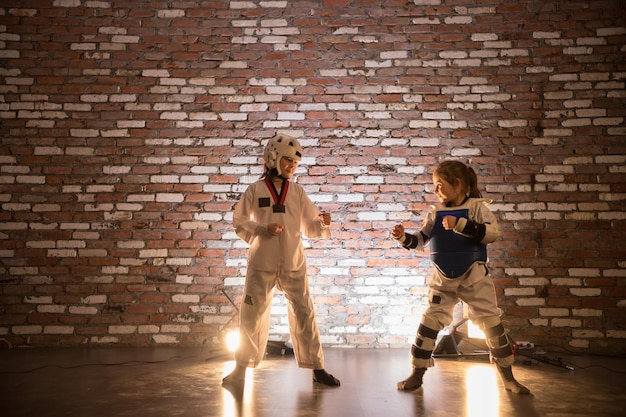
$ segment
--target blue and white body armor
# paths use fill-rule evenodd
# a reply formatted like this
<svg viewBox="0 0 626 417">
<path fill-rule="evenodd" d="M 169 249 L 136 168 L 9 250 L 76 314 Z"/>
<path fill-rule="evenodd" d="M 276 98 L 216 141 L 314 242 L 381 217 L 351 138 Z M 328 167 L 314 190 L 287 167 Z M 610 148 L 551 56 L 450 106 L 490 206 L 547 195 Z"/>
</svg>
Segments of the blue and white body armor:
<svg viewBox="0 0 626 417">
<path fill-rule="evenodd" d="M 435 220 L 430 235 L 430 256 L 432 261 L 438 270 L 447 278 L 457 278 L 464 274 L 475 261 L 487 261 L 487 245 L 470 238 L 462 235 L 452 230 L 447 230 L 443 228 L 442 221 L 443 217 L 450 216 L 469 219 L 469 210 L 466 208 L 453 210 L 437 210 Z"/>
</svg>

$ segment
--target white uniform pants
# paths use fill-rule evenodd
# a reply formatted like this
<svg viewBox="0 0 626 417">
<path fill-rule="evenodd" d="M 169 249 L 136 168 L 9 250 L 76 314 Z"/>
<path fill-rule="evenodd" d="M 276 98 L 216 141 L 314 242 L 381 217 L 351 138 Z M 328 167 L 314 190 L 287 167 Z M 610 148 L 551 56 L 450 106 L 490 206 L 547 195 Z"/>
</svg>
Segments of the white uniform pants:
<svg viewBox="0 0 626 417">
<path fill-rule="evenodd" d="M 461 299 L 468 307 L 468 318 L 483 330 L 501 327 L 500 316 L 501 312 L 497 305 L 497 298 L 494 285 L 485 265 L 481 263 L 476 263 L 462 276 L 455 279 L 448 279 L 439 273 L 435 273 L 429 287 L 429 305 L 422 317 L 421 324 L 416 339 L 414 355 L 412 359 L 412 365 L 417 368 L 432 367 L 434 363 L 430 355 L 435 346 L 436 336 L 439 331 L 452 323 L 454 307 Z M 502 329 L 502 334 L 498 334 L 491 338 L 485 339 L 491 351 L 508 346 Z M 497 363 L 507 366 L 513 362 L 513 354 L 495 357 Z"/>
<path fill-rule="evenodd" d="M 448 279 L 439 274 L 435 274 L 429 288 L 429 306 L 424 314 L 429 316 L 438 322 L 441 330 L 452 323 L 454 307 L 461 299 L 468 307 L 468 317 L 477 324 L 486 317 L 501 316 L 501 311 L 497 305 L 496 291 L 491 278 L 483 264 L 475 263 L 464 276 L 454 279 Z"/>
<path fill-rule="evenodd" d="M 314 307 L 310 296 L 308 278 L 305 267 L 299 271 L 275 272 L 256 271 L 248 265 L 245 287 L 240 310 L 240 345 L 234 357 L 240 366 L 256 367 L 263 358 L 267 344 L 270 324 L 270 313 L 274 290 L 275 286 L 284 293 L 288 301 L 288 319 L 295 358 L 300 368 L 317 369 L 324 369 L 324 359 L 319 332 L 316 324 Z"/>
</svg>

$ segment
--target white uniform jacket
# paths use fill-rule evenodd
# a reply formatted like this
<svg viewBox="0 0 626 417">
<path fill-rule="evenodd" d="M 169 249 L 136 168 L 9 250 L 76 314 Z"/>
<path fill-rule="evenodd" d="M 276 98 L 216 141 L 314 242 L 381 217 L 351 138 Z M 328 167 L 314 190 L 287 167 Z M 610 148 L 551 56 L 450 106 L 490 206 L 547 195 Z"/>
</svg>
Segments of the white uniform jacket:
<svg viewBox="0 0 626 417">
<path fill-rule="evenodd" d="M 330 230 L 328 226 L 323 225 L 319 210 L 310 200 L 301 186 L 293 182 L 289 182 L 288 190 L 284 200 L 284 212 L 274 212 L 273 205 L 277 203 L 264 180 L 259 180 L 248 187 L 235 207 L 233 221 L 236 234 L 250 245 L 248 260 L 248 265 L 256 270 L 272 272 L 283 271 L 295 271 L 306 267 L 302 239 L 302 233 L 308 238 L 330 238 Z M 283 225 L 283 231 L 277 236 L 268 235 L 267 226 L 272 223 Z"/>
</svg>

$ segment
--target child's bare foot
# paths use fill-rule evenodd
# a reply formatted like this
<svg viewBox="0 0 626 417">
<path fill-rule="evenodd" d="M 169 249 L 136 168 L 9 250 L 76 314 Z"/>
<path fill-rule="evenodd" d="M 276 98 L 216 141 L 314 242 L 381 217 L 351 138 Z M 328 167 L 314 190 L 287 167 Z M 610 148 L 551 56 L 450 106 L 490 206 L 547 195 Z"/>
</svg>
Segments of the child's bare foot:
<svg viewBox="0 0 626 417">
<path fill-rule="evenodd" d="M 413 368 L 412 374 L 404 380 L 397 383 L 397 389 L 404 391 L 412 391 L 417 389 L 421 387 L 423 383 L 423 376 L 427 368 Z"/>
<path fill-rule="evenodd" d="M 237 366 L 230 374 L 223 378 L 222 383 L 225 388 L 234 389 L 242 389 L 244 385 L 245 381 L 245 376 L 246 368 L 244 367 Z"/>
<path fill-rule="evenodd" d="M 516 394 L 526 395 L 530 394 L 530 390 L 526 387 L 518 382 L 513 375 L 511 366 L 505 367 L 497 366 L 499 372 L 502 380 L 504 384 L 505 389 L 512 392 Z"/>
</svg>

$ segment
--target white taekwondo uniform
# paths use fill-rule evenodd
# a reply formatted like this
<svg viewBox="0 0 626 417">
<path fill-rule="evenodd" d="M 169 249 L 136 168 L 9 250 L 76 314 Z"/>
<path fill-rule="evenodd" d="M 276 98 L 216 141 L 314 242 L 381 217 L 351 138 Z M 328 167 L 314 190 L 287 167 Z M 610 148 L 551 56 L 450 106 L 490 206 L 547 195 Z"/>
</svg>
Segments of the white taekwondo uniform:
<svg viewBox="0 0 626 417">
<path fill-rule="evenodd" d="M 330 229 L 322 221 L 319 210 L 310 200 L 301 186 L 284 179 L 281 189 L 274 189 L 264 180 L 259 180 L 249 186 L 235 207 L 233 223 L 237 235 L 250 245 L 244 291 L 240 312 L 240 345 L 235 355 L 236 362 L 241 366 L 256 367 L 263 358 L 268 338 L 270 319 L 270 310 L 275 286 L 284 293 L 289 303 L 288 318 L 295 357 L 299 367 L 313 369 L 324 369 L 324 360 L 319 333 L 316 323 L 314 308 L 309 290 L 307 271 L 302 239 L 302 233 L 308 238 L 330 238 Z M 272 223 L 283 225 L 283 231 L 274 237 L 267 232 L 267 226 Z"/>
<path fill-rule="evenodd" d="M 407 249 L 424 250 L 425 245 L 430 244 L 430 256 L 435 268 L 429 287 L 429 306 L 423 314 L 412 350 L 412 362 L 415 369 L 433 366 L 432 354 L 438 332 L 452 322 L 454 306 L 461 300 L 469 306 L 468 317 L 486 333 L 488 346 L 494 355 L 494 359 L 499 365 L 508 366 L 513 362 L 513 355 L 500 320 L 501 311 L 498 307 L 495 288 L 486 265 L 487 261 L 486 245 L 496 240 L 501 234 L 496 217 L 487 207 L 491 200 L 479 198 L 467 198 L 460 206 L 448 207 L 442 204 L 437 204 L 424 220 L 420 232 L 414 235 L 406 233 L 400 242 Z M 442 218 L 446 215 L 457 216 L 457 224 L 453 230 L 445 231 L 441 225 Z"/>
</svg>

